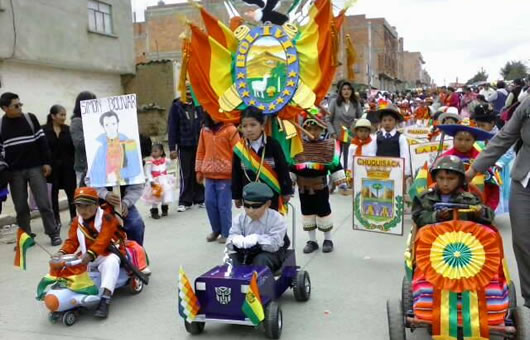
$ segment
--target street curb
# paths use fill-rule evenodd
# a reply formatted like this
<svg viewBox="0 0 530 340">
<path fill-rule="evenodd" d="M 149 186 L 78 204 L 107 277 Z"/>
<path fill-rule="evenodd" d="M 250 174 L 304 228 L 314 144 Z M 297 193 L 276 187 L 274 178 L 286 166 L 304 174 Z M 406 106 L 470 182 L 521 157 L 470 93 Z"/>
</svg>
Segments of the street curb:
<svg viewBox="0 0 530 340">
<path fill-rule="evenodd" d="M 13 224 L 17 223 L 16 222 L 16 215 L 15 215 L 4 214 L 0 215 L 0 227 L 3 226 Z M 68 209 L 68 200 L 65 198 L 59 200 L 59 209 L 62 211 Z M 37 211 L 32 211 L 31 214 L 31 219 L 34 219 L 40 217 L 40 213 L 37 209 Z"/>
</svg>

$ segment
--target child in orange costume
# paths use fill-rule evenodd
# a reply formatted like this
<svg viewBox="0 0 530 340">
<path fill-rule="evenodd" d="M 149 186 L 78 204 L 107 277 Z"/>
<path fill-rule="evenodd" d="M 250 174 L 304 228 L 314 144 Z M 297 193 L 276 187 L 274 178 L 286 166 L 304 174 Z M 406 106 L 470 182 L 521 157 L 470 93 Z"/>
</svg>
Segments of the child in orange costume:
<svg viewBox="0 0 530 340">
<path fill-rule="evenodd" d="M 112 212 L 112 208 L 109 206 L 105 209 L 98 206 L 99 199 L 97 192 L 94 188 L 82 187 L 75 190 L 74 203 L 76 205 L 78 216 L 74 219 L 70 228 L 68 236 L 58 254 L 60 256 L 64 254 L 76 254 L 79 248 L 81 263 L 92 267 L 96 267 L 101 275 L 101 288 L 103 291 L 100 302 L 95 312 L 95 317 L 104 318 L 108 316 L 110 300 L 112 295 L 119 275 L 120 265 L 120 259 L 117 255 L 110 253 L 108 249 L 111 244 L 116 244 L 122 253 L 125 254 L 125 249 L 124 240 L 126 237 L 117 218 Z"/>
</svg>

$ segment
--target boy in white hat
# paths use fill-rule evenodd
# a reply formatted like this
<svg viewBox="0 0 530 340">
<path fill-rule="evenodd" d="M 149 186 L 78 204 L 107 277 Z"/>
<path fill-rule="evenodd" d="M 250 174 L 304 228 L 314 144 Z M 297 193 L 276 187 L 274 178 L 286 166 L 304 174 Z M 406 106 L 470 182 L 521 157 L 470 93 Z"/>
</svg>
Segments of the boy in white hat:
<svg viewBox="0 0 530 340">
<path fill-rule="evenodd" d="M 348 164 L 348 170 L 353 171 L 353 158 L 356 156 L 376 156 L 377 149 L 377 145 L 376 138 L 372 138 L 371 134 L 372 132 L 372 125 L 370 121 L 365 118 L 361 118 L 356 121 L 352 126 L 352 130 L 354 137 L 351 142 L 349 149 Z"/>
</svg>

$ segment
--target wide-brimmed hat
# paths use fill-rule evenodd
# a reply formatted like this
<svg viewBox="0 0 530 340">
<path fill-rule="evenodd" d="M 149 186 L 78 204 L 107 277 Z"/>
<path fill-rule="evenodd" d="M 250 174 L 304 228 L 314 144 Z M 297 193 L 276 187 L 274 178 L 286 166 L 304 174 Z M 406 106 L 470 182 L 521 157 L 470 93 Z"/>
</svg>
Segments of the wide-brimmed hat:
<svg viewBox="0 0 530 340">
<path fill-rule="evenodd" d="M 359 118 L 355 123 L 353 129 L 362 128 L 366 128 L 371 129 L 372 127 L 370 120 L 369 120 L 365 118 Z"/>
<path fill-rule="evenodd" d="M 464 131 L 469 133 L 474 136 L 476 141 L 483 141 L 488 140 L 494 137 L 494 135 L 481 129 L 476 128 L 464 125 L 448 124 L 450 125 L 439 125 L 438 128 L 446 134 L 453 137 L 459 132 Z"/>
<path fill-rule="evenodd" d="M 494 111 L 486 104 L 480 104 L 475 107 L 472 114 L 471 119 L 472 119 L 479 122 L 492 122 L 496 121 L 497 117 Z"/>
<path fill-rule="evenodd" d="M 456 107 L 447 107 L 444 111 L 444 112 L 439 115 L 438 119 L 442 124 L 444 120 L 448 118 L 451 118 L 457 121 L 458 122 L 462 120 L 461 116 L 459 115 L 458 110 Z"/>
<path fill-rule="evenodd" d="M 399 122 L 403 121 L 403 117 L 400 112 L 399 108 L 392 104 L 388 104 L 390 105 L 383 107 L 385 108 L 380 108 L 376 111 L 378 115 L 379 120 L 381 121 L 384 116 L 388 116 L 388 115 L 392 116 Z"/>
</svg>

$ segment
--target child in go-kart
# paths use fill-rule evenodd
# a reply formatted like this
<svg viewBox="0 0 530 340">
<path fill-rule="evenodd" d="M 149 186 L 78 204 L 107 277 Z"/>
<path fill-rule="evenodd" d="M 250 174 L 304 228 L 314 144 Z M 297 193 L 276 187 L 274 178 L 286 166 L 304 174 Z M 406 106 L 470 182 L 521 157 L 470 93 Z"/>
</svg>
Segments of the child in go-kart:
<svg viewBox="0 0 530 340">
<path fill-rule="evenodd" d="M 103 290 L 100 302 L 96 310 L 94 316 L 105 319 L 108 315 L 110 300 L 112 295 L 119 275 L 120 267 L 120 260 L 118 256 L 109 252 L 108 248 L 112 244 L 119 245 L 117 248 L 125 255 L 125 247 L 124 243 L 125 235 L 121 229 L 119 221 L 113 213 L 111 206 L 98 206 L 98 195 L 95 189 L 86 187 L 76 189 L 74 200 L 78 215 L 73 221 L 69 231 L 68 237 L 56 256 L 61 256 L 64 254 L 76 254 L 79 248 L 80 250 L 79 256 L 82 261 L 82 264 L 97 268 L 101 275 L 101 289 Z"/>
<path fill-rule="evenodd" d="M 244 212 L 235 217 L 232 224 L 227 241 L 227 248 L 235 252 L 229 255 L 235 266 L 243 264 L 268 266 L 273 272 L 281 267 L 284 250 L 284 241 L 287 230 L 287 226 L 281 214 L 274 210 L 270 209 L 271 201 L 274 196 L 273 191 L 265 184 L 257 182 L 253 182 L 246 185 L 243 189 L 243 198 Z"/>
<path fill-rule="evenodd" d="M 469 192 L 464 191 L 466 187 L 465 178 L 465 166 L 458 156 L 447 156 L 440 159 L 431 170 L 431 174 L 436 184 L 434 188 L 431 188 L 420 195 L 414 198 L 412 208 L 412 219 L 419 229 L 423 226 L 445 221 L 452 220 L 452 210 L 448 209 L 435 210 L 433 206 L 437 203 L 455 203 L 468 205 L 476 208 L 474 212 L 461 214 L 459 218 L 462 220 L 474 221 L 481 224 L 488 225 L 492 224 L 494 217 L 494 212 L 487 206 L 481 203 L 480 198 Z"/>
</svg>

